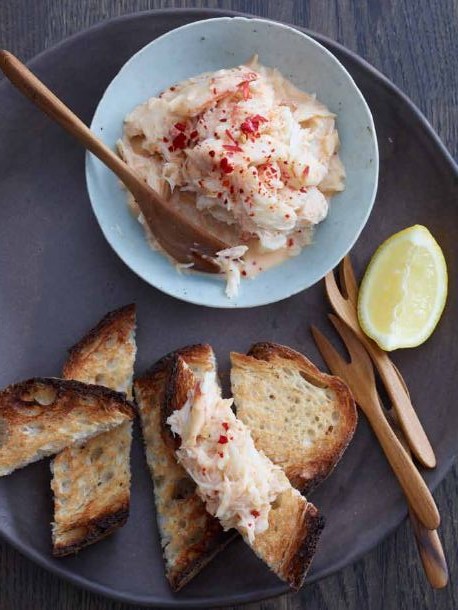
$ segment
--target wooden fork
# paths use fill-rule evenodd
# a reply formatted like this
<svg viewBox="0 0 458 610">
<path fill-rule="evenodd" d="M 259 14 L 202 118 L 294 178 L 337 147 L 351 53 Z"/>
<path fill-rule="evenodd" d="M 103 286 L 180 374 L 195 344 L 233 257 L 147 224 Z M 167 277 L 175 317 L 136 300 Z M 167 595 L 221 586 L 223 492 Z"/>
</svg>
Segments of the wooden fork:
<svg viewBox="0 0 458 610">
<path fill-rule="evenodd" d="M 436 529 L 440 523 L 440 516 L 434 500 L 430 492 L 411 459 L 403 447 L 385 418 L 377 393 L 373 366 L 367 352 L 349 328 L 336 316 L 330 313 L 329 318 L 342 338 L 347 348 L 351 358 L 349 364 L 345 361 L 318 329 L 312 326 L 312 333 L 319 350 L 331 371 L 342 378 L 349 386 L 358 404 L 365 414 L 408 500 L 423 525 L 429 530 Z"/>
<path fill-rule="evenodd" d="M 401 428 L 415 457 L 425 466 L 431 468 L 436 467 L 436 459 L 435 454 L 411 402 L 410 397 L 398 376 L 396 370 L 387 353 L 381 349 L 378 345 L 364 334 L 360 327 L 357 314 L 357 297 L 358 289 L 355 277 L 349 260 L 346 256 L 341 267 L 341 276 L 344 280 L 344 295 L 338 288 L 332 270 L 325 278 L 326 292 L 331 305 L 338 317 L 350 327 L 369 353 L 381 377 L 397 415 Z"/>
<path fill-rule="evenodd" d="M 422 525 L 409 503 L 409 516 L 424 570 L 429 582 L 433 588 L 444 588 L 448 582 L 448 567 L 443 548 L 437 530 L 429 530 Z M 356 304 L 358 295 L 358 287 L 350 256 L 346 255 L 339 266 L 339 272 L 340 286 L 346 297 Z M 391 408 L 384 411 L 387 419 L 406 452 L 411 456 L 408 443 L 399 425 L 395 410 Z M 392 363 L 398 377 L 406 393 L 410 397 L 407 385 L 396 365 Z"/>
</svg>

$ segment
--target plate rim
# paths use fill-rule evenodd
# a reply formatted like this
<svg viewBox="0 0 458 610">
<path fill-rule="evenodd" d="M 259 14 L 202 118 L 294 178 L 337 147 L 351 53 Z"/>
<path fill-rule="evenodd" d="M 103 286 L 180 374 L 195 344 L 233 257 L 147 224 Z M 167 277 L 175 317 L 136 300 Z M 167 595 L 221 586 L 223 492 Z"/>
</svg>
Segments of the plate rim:
<svg viewBox="0 0 458 610">
<path fill-rule="evenodd" d="M 225 606 L 263 600 L 283 594 L 289 590 L 285 585 L 262 591 L 252 591 L 248 593 L 235 595 L 230 600 L 226 597 L 211 599 L 204 603 L 201 599 L 185 600 L 178 597 L 168 600 L 153 599 L 118 592 L 68 571 L 51 562 L 51 557 L 44 556 L 2 529 L 0 523 L 0 536 L 21 553 L 45 569 L 80 587 L 121 602 L 138 604 L 142 606 L 185 607 L 201 608 L 211 606 Z M 292 27 L 301 31 L 347 56 L 357 63 L 385 88 L 405 104 L 418 121 L 423 131 L 441 151 L 443 157 L 458 180 L 458 165 L 440 138 L 424 115 L 409 97 L 382 73 L 353 51 L 328 37 L 297 25 L 287 23 Z M 191 8 L 187 9 L 159 9 L 135 12 L 101 21 L 64 39 L 34 56 L 27 64 L 32 67 L 43 58 L 83 37 L 88 33 L 97 31 L 116 23 L 157 15 L 175 15 L 182 12 L 197 18 L 202 15 L 256 17 L 256 15 L 221 9 L 203 8 Z M 330 569 L 308 579 L 306 585 L 332 574 L 357 561 L 369 551 L 394 532 L 404 519 L 407 513 L 407 508 L 398 522 L 385 532 L 376 542 L 372 541 L 351 558 L 335 565 Z M 456 457 L 456 452 L 437 469 L 437 479 L 430 487 L 433 491 L 449 471 Z M 5 77 L 0 83 L 0 93 L 9 83 Z"/>
</svg>

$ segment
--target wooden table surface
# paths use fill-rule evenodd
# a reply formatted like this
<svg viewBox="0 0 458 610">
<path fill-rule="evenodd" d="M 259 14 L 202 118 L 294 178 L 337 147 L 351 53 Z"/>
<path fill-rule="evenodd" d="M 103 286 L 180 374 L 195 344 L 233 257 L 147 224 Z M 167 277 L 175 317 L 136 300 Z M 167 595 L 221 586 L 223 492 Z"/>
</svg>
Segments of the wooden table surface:
<svg viewBox="0 0 458 610">
<path fill-rule="evenodd" d="M 26 60 L 64 38 L 109 17 L 154 8 L 215 7 L 251 13 L 304 26 L 339 41 L 362 56 L 380 70 L 409 95 L 430 121 L 454 157 L 458 157 L 458 0 L 262 0 L 159 1 L 155 0 L 0 0 L 0 44 Z M 422 609 L 453 610 L 458 608 L 458 469 L 456 465 L 434 494 L 442 516 L 441 534 L 450 566 L 450 583 L 446 590 L 433 592 L 423 576 L 409 524 L 405 523 L 391 536 L 359 562 L 316 584 L 304 588 L 301 592 L 246 606 L 246 610 L 289 609 L 349 609 L 418 610 Z M 133 610 L 133 606 L 113 602 L 75 587 L 44 571 L 0 540 L 0 610 Z"/>
</svg>

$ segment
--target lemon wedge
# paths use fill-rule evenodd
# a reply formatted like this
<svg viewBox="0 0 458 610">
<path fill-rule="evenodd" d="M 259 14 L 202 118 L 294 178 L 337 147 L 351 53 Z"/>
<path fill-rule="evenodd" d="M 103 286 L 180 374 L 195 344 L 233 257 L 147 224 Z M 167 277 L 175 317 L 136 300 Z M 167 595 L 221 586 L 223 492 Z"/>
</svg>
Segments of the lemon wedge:
<svg viewBox="0 0 458 610">
<path fill-rule="evenodd" d="M 427 228 L 421 225 L 415 225 L 391 236 L 376 251 L 369 264 L 361 284 L 358 301 L 358 316 L 361 328 L 370 337 L 384 350 L 389 351 L 399 348 L 415 347 L 426 341 L 435 329 L 445 306 L 448 280 L 446 263 L 442 250 Z"/>
</svg>

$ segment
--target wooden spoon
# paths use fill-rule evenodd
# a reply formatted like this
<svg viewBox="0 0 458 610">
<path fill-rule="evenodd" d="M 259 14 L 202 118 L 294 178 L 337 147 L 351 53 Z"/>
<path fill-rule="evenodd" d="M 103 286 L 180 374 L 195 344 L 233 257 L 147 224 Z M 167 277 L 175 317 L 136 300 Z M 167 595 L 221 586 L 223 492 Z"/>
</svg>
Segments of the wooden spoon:
<svg viewBox="0 0 458 610">
<path fill-rule="evenodd" d="M 114 172 L 133 195 L 149 227 L 161 246 L 172 258 L 181 263 L 194 263 L 194 270 L 216 273 L 220 271 L 219 265 L 210 259 L 219 251 L 226 249 L 229 245 L 204 229 L 201 223 L 193 222 L 168 205 L 167 201 L 152 189 L 122 160 L 96 137 L 85 124 L 30 71 L 27 67 L 8 51 L 0 50 L 0 68 L 13 85 L 51 118 L 59 124 Z"/>
</svg>

